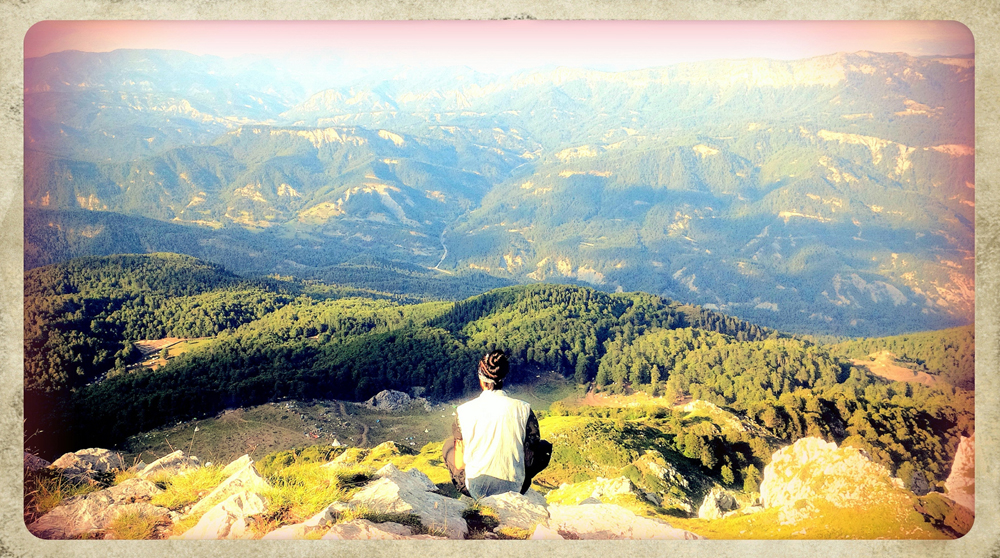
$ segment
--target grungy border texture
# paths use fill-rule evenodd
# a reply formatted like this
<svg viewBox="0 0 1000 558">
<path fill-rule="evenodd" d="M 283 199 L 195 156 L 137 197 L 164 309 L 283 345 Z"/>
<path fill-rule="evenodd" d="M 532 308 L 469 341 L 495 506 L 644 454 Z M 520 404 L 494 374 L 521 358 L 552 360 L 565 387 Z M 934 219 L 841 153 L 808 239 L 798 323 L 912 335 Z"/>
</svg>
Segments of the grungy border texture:
<svg viewBox="0 0 1000 558">
<path fill-rule="evenodd" d="M 97 558 L 119 556 L 224 557 L 257 554 L 293 557 L 318 556 L 397 556 L 405 553 L 463 558 L 471 554 L 515 558 L 534 556 L 647 555 L 738 557 L 784 555 L 831 556 L 1000 557 L 1000 509 L 997 441 L 1000 399 L 997 321 L 1000 232 L 1000 193 L 995 182 L 998 176 L 998 81 L 1000 9 L 994 0 L 857 0 L 846 5 L 826 0 L 588 0 L 571 3 L 553 0 L 485 0 L 478 2 L 458 0 L 176 0 L 82 0 L 75 3 L 57 0 L 0 0 L 0 220 L 0 339 L 4 347 L 0 354 L 0 475 L 0 556 L 83 556 Z M 977 251 L 977 465 L 977 519 L 971 532 L 960 540 L 941 542 L 901 541 L 434 541 L 296 541 L 41 541 L 28 534 L 22 520 L 23 327 L 22 61 L 23 37 L 30 26 L 42 20 L 126 19 L 226 20 L 499 19 L 521 15 L 544 19 L 691 20 L 864 20 L 957 20 L 969 27 L 975 36 L 976 59 Z"/>
</svg>

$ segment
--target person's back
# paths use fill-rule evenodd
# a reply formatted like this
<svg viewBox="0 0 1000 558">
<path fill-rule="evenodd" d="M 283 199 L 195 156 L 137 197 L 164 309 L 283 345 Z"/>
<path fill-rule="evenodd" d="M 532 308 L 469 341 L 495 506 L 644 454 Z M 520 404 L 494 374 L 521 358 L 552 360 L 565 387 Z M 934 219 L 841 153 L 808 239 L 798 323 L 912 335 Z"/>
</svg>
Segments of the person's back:
<svg viewBox="0 0 1000 558">
<path fill-rule="evenodd" d="M 509 368 L 506 356 L 500 351 L 492 351 L 480 361 L 477 372 L 482 392 L 479 397 L 459 406 L 452 429 L 454 435 L 445 442 L 442 453 L 455 485 L 460 491 L 476 498 L 507 492 L 526 492 L 534 475 L 547 466 L 551 453 L 551 444 L 540 439 L 538 423 L 528 403 L 510 397 L 501 389 Z"/>
<path fill-rule="evenodd" d="M 504 488 L 503 492 L 519 490 L 525 478 L 524 443 L 530 411 L 529 403 L 508 397 L 502 390 L 485 390 L 479 397 L 458 407 L 457 414 L 464 444 L 463 456 L 467 478 L 472 492 L 492 492 Z M 481 489 L 472 489 L 476 484 L 483 485 Z"/>
</svg>

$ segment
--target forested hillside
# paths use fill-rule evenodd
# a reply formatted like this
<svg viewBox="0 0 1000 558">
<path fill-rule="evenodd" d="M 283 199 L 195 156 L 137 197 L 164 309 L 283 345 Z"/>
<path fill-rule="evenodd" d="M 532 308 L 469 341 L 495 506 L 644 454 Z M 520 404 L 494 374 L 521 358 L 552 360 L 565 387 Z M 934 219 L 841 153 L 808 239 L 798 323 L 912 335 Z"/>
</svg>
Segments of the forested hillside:
<svg viewBox="0 0 1000 558">
<path fill-rule="evenodd" d="M 884 338 L 868 339 L 859 339 L 835 344 L 831 348 L 831 352 L 857 359 L 862 359 L 884 351 L 890 352 L 900 361 L 914 364 L 921 370 L 930 374 L 957 388 L 973 390 L 975 385 L 975 330 L 973 325 L 939 332 L 925 332 Z"/>
<path fill-rule="evenodd" d="M 598 391 L 626 393 L 641 390 L 673 399 L 697 398 L 728 408 L 784 441 L 812 435 L 860 446 L 893 470 L 906 464 L 932 480 L 943 480 L 960 435 L 973 432 L 972 394 L 959 386 L 889 382 L 851 365 L 844 352 L 858 346 L 900 347 L 894 339 L 858 341 L 838 346 L 816 344 L 710 311 L 642 293 L 607 293 L 584 287 L 546 284 L 500 288 L 459 302 L 419 302 L 381 293 L 299 281 L 240 278 L 219 267 L 185 256 L 160 254 L 80 259 L 26 273 L 25 377 L 26 433 L 30 445 L 49 455 L 70 449 L 118 444 L 127 436 L 171 422 L 286 398 L 364 400 L 384 389 L 422 388 L 433 401 L 460 399 L 477 388 L 473 365 L 483 352 L 498 347 L 511 354 L 513 385 L 549 370 Z M 131 364 L 133 341 L 168 335 L 214 337 L 210 342 L 175 357 L 154 370 Z M 718 475 L 724 463 L 744 470 L 755 452 L 717 433 L 705 431 L 699 441 L 682 439 L 677 451 L 700 455 L 702 446 L 718 449 L 703 465 Z M 923 353 L 899 351 L 944 377 L 960 377 L 975 347 L 967 336 L 938 359 L 928 347 Z M 924 334 L 952 339 L 956 332 Z"/>
</svg>

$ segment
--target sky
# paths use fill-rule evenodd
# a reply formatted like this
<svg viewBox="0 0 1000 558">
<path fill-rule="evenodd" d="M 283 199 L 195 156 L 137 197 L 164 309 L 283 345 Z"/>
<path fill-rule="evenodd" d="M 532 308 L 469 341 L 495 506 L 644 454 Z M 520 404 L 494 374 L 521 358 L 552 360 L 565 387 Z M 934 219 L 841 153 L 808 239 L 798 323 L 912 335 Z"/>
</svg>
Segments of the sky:
<svg viewBox="0 0 1000 558">
<path fill-rule="evenodd" d="M 730 22 L 594 21 L 520 21 L 136 21 L 46 21 L 35 24 L 25 35 L 24 54 L 26 58 L 67 50 L 103 52 L 124 48 L 169 49 L 229 58 L 246 55 L 272 57 L 324 55 L 358 66 L 411 64 L 429 66 L 464 65 L 480 71 L 499 73 L 547 65 L 572 66 L 606 70 L 626 70 L 713 59 L 758 57 L 790 60 L 841 52 L 865 50 L 880 52 L 903 52 L 914 55 L 957 55 L 974 53 L 972 33 L 961 23 L 945 21 L 734 21 Z"/>
</svg>

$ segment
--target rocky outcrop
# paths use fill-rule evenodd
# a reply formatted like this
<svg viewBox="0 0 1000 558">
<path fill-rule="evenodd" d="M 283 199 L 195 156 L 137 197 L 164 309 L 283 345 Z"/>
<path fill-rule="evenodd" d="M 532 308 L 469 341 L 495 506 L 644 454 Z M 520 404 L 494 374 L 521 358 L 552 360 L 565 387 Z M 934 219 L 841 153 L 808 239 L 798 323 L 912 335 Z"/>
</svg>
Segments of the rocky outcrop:
<svg viewBox="0 0 1000 558">
<path fill-rule="evenodd" d="M 222 470 L 230 475 L 212 491 L 189 510 L 188 514 L 193 515 L 207 511 L 232 496 L 241 493 L 249 493 L 262 491 L 269 486 L 265 480 L 257 472 L 253 466 L 253 461 L 245 455 Z"/>
<path fill-rule="evenodd" d="M 794 523 L 810 515 L 815 509 L 815 503 L 821 499 L 839 508 L 858 508 L 893 501 L 900 496 L 903 482 L 893 477 L 885 467 L 873 462 L 859 449 L 851 447 L 839 447 L 834 443 L 824 441 L 818 438 L 804 438 L 774 453 L 771 461 L 765 468 L 760 490 L 762 504 L 767 508 L 781 508 L 788 513 L 780 518 L 782 523 Z"/>
<path fill-rule="evenodd" d="M 464 538 L 468 531 L 468 526 L 461 513 L 467 506 L 462 502 L 436 493 L 437 487 L 426 475 L 414 468 L 404 473 L 391 464 L 387 464 L 376 473 L 379 478 L 366 486 L 352 497 L 348 503 L 353 507 L 363 507 L 370 510 L 385 512 L 410 513 L 419 516 L 423 525 L 429 529 L 446 533 L 448 538 L 459 539 Z"/>
<path fill-rule="evenodd" d="M 698 510 L 698 519 L 720 519 L 729 512 L 739 509 L 739 504 L 734 494 L 720 487 L 714 487 L 706 496 Z"/>
<path fill-rule="evenodd" d="M 540 523 L 545 522 L 549 517 L 548 509 L 543 496 L 531 488 L 525 496 L 515 492 L 511 492 L 487 497 L 480 500 L 480 504 L 488 507 L 496 512 L 500 523 L 499 528 L 512 527 L 524 530 L 531 530 Z"/>
<path fill-rule="evenodd" d="M 44 538 L 69 538 L 102 532 L 119 512 L 128 511 L 163 517 L 166 524 L 184 517 L 198 517 L 195 526 L 170 538 L 179 539 L 238 539 L 257 538 L 280 540 L 314 538 L 322 534 L 323 539 L 464 539 L 470 531 L 462 512 L 475 502 L 468 498 L 453 499 L 440 494 L 436 485 L 423 473 L 415 468 L 404 472 L 389 462 L 347 502 L 335 501 L 304 522 L 282 526 L 266 534 L 260 533 L 259 515 L 267 512 L 267 482 L 258 474 L 249 456 L 244 456 L 225 467 L 226 479 L 182 515 L 149 504 L 150 498 L 162 491 L 147 479 L 134 478 L 114 487 L 70 500 L 28 526 L 34 534 Z M 478 503 L 494 512 L 499 522 L 494 531 L 508 529 L 533 534 L 532 539 L 683 539 L 696 537 L 665 522 L 636 515 L 624 507 L 601 501 L 625 499 L 630 504 L 639 503 L 637 489 L 626 477 L 608 479 L 602 478 L 563 487 L 568 505 L 548 504 L 545 497 L 532 489 L 523 495 L 513 492 L 484 498 Z M 347 452 L 326 466 L 351 466 L 374 463 L 405 451 L 389 442 L 367 451 Z M 179 475 L 198 465 L 197 460 L 176 452 L 140 469 L 149 477 Z M 409 514 L 417 517 L 421 524 L 415 528 L 395 523 L 373 523 L 364 512 Z M 483 533 L 488 538 L 501 536 L 494 533 Z M 92 450 L 82 455 L 101 454 Z"/>
<path fill-rule="evenodd" d="M 392 390 L 383 390 L 365 402 L 365 405 L 378 410 L 391 412 L 403 410 L 410 406 L 414 401 L 409 395 L 403 392 Z"/>
<path fill-rule="evenodd" d="M 130 479 L 116 486 L 78 497 L 70 498 L 28 526 L 28 530 L 36 536 L 45 539 L 60 539 L 75 538 L 82 535 L 98 533 L 103 530 L 121 513 L 128 512 L 150 516 L 169 517 L 169 509 L 148 504 L 149 499 L 162 491 L 149 481 L 138 479 Z"/>
<path fill-rule="evenodd" d="M 196 525 L 179 536 L 170 538 L 190 540 L 219 539 L 241 539 L 252 538 L 252 533 L 249 528 L 249 517 L 266 512 L 266 502 L 260 494 L 253 492 L 240 492 L 231 496 L 205 513 Z"/>
<path fill-rule="evenodd" d="M 641 489 L 642 496 L 648 501 L 657 506 L 665 508 L 672 508 L 690 514 L 694 511 L 694 504 L 691 498 L 691 494 L 700 490 L 703 483 L 696 480 L 686 478 L 657 450 L 647 450 L 641 457 L 631 464 L 638 469 L 640 478 L 647 479 L 646 486 Z"/>
<path fill-rule="evenodd" d="M 554 538 L 553 533 L 564 539 L 610 540 L 615 539 L 694 539 L 703 538 L 690 532 L 672 527 L 664 521 L 639 516 L 620 506 L 607 504 L 595 504 L 591 505 L 551 505 L 548 509 L 550 516 L 549 520 L 540 526 L 541 532 L 536 529 L 532 539 Z"/>
<path fill-rule="evenodd" d="M 83 481 L 93 480 L 97 473 L 108 473 L 114 470 L 124 470 L 125 466 L 121 456 L 106 449 L 98 448 L 90 448 L 71 453 L 66 453 L 50 465 L 50 469 L 59 470 L 65 477 L 78 482 Z"/>
<path fill-rule="evenodd" d="M 141 469 L 138 475 L 139 478 L 146 479 L 158 474 L 177 474 L 185 471 L 199 468 L 202 466 L 197 457 L 189 457 L 185 456 L 182 450 L 177 450 L 164 456 Z"/>
<path fill-rule="evenodd" d="M 51 463 L 39 457 L 27 452 L 23 452 L 24 454 L 23 462 L 24 466 L 24 470 L 34 472 L 51 466 Z"/>
<path fill-rule="evenodd" d="M 326 533 L 322 536 L 322 540 L 367 540 L 371 539 L 384 540 L 444 540 L 448 538 L 422 534 L 416 534 L 408 527 L 394 522 L 374 523 L 364 519 L 359 519 L 335 525 Z"/>
<path fill-rule="evenodd" d="M 340 515 L 345 511 L 351 508 L 342 502 L 335 502 L 312 517 L 305 522 L 283 526 L 263 536 L 262 539 L 267 540 L 293 540 L 304 539 L 308 534 L 335 523 Z"/>
<path fill-rule="evenodd" d="M 951 470 L 945 482 L 946 496 L 958 504 L 973 512 L 975 511 L 975 433 L 970 437 L 961 437 Z"/>
</svg>

